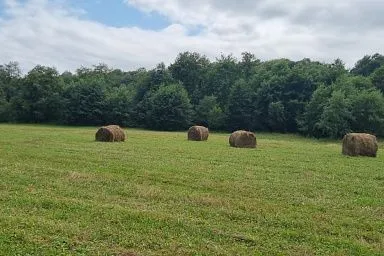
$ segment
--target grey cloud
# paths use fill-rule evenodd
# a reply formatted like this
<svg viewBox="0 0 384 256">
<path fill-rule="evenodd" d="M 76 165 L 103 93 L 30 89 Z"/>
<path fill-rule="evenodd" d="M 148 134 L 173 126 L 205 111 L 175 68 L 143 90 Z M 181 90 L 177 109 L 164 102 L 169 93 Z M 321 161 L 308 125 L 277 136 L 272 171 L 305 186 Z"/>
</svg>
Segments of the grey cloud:
<svg viewBox="0 0 384 256">
<path fill-rule="evenodd" d="M 191 16 L 194 12 L 202 14 L 206 10 L 227 15 L 228 18 L 236 18 L 253 17 L 258 20 L 281 19 L 285 19 L 294 25 L 334 28 L 343 28 L 351 30 L 356 29 L 370 29 L 383 26 L 384 22 L 384 15 L 382 15 L 384 8 L 384 1 L 378 0 L 324 0 L 320 1 L 314 0 L 298 0 L 294 1 L 278 0 L 242 0 L 237 1 L 229 0 L 196 0 L 192 1 L 186 0 L 176 1 L 168 0 L 168 7 L 173 2 L 173 13 L 168 12 L 169 17 L 177 19 L 174 13 L 187 13 Z M 160 5 L 160 1 L 136 0 L 126 0 L 138 6 L 144 6 L 152 10 L 167 13 L 166 6 Z M 205 23 L 204 19 L 196 22 Z M 207 15 L 214 14 L 207 12 Z M 182 23 L 184 20 L 177 20 Z"/>
<path fill-rule="evenodd" d="M 374 1 L 343 1 L 347 4 L 342 5 L 338 4 L 334 5 L 330 4 L 326 6 L 306 6 L 299 12 L 290 17 L 290 21 L 295 24 L 318 27 L 324 29 L 334 29 L 352 31 L 361 30 L 361 31 L 379 28 L 383 29 L 384 21 L 384 17 L 382 13 L 384 9 L 384 2 Z"/>
</svg>

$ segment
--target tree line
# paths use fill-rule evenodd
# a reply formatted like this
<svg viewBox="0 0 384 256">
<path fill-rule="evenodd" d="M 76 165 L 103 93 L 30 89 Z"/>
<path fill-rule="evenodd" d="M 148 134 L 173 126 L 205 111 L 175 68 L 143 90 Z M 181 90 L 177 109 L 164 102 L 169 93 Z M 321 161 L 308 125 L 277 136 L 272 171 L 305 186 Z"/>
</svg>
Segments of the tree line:
<svg viewBox="0 0 384 256">
<path fill-rule="evenodd" d="M 179 54 L 174 62 L 167 67 L 164 63 L 158 64 L 154 69 L 148 70 L 143 68 L 133 71 L 126 71 L 111 68 L 102 63 L 91 68 L 82 67 L 73 72 L 59 73 L 55 68 L 38 65 L 23 76 L 17 62 L 0 65 L 0 122 L 43 123 L 51 123 L 73 125 L 100 125 L 113 123 L 128 127 L 136 127 L 160 130 L 182 130 L 193 124 L 202 124 L 213 130 L 231 131 L 239 129 L 258 131 L 291 132 L 319 138 L 323 137 L 338 138 L 351 131 L 372 133 L 380 136 L 384 136 L 384 56 L 377 54 L 365 56 L 357 62 L 353 68 L 348 70 L 339 58 L 332 63 L 323 63 L 306 59 L 295 61 L 284 59 L 262 61 L 249 52 L 244 52 L 239 60 L 231 55 L 223 55 L 212 62 L 205 56 L 195 52 L 184 52 Z"/>
</svg>

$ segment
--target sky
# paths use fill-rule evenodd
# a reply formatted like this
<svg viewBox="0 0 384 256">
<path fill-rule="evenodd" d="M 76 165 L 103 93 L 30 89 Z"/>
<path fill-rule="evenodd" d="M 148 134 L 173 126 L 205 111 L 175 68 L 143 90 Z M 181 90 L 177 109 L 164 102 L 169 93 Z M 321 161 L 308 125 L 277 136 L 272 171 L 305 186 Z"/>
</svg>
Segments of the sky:
<svg viewBox="0 0 384 256">
<path fill-rule="evenodd" d="M 371 55 L 377 52 L 384 55 L 384 45 L 382 41 L 384 37 L 384 0 L 378 0 L 210 0 L 0 0 L 0 64 L 17 61 L 25 73 L 38 64 L 57 68 L 60 72 L 73 71 L 82 66 L 89 67 L 103 62 L 111 67 L 126 70 L 134 70 L 142 67 L 150 69 L 162 61 L 167 65 L 173 62 L 179 53 L 186 51 L 196 51 L 213 60 L 223 54 L 232 54 L 239 59 L 244 51 L 250 52 L 262 60 L 285 58 L 300 60 L 304 58 L 331 63 L 338 57 L 345 62 L 347 67 L 353 67 L 354 63 L 365 55 Z"/>
</svg>

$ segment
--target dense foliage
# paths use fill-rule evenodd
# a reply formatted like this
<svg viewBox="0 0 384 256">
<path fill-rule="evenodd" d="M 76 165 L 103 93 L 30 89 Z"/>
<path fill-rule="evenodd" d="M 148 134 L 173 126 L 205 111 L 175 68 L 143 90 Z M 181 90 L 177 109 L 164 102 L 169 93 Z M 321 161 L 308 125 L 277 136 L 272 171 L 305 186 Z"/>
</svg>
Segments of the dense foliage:
<svg viewBox="0 0 384 256">
<path fill-rule="evenodd" d="M 283 59 L 261 61 L 249 52 L 242 53 L 242 59 L 238 60 L 231 55 L 222 56 L 213 61 L 198 53 L 185 52 L 180 54 L 169 67 L 162 63 L 152 70 L 141 69 L 126 72 L 118 69 L 112 69 L 103 64 L 88 68 L 82 67 L 73 73 L 69 72 L 60 73 L 52 67 L 37 66 L 25 75 L 21 74 L 18 64 L 13 62 L 0 66 L 0 122 L 47 123 L 56 123 L 76 125 L 98 125 L 113 123 L 125 126 L 164 130 L 183 130 L 193 123 L 207 125 L 210 129 L 231 131 L 237 129 L 274 131 L 281 132 L 298 132 L 309 136 L 338 138 L 351 131 L 360 132 L 369 132 L 380 136 L 384 136 L 384 56 L 378 54 L 362 57 L 351 70 L 347 70 L 339 58 L 330 64 L 308 60 L 294 61 Z"/>
</svg>

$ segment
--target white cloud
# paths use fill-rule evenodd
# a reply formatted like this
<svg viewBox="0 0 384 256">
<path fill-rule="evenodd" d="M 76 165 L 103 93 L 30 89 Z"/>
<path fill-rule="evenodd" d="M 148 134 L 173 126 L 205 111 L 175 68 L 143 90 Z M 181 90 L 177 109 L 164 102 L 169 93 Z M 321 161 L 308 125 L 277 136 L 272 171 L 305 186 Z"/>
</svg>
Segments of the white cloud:
<svg viewBox="0 0 384 256">
<path fill-rule="evenodd" d="M 381 38 L 384 34 L 384 14 L 384 1 L 378 0 L 324 0 L 320 1 L 302 0 L 289 1 L 283 0 L 244 0 L 240 1 L 226 0 L 168 0 L 165 5 L 163 0 L 125 0 L 126 3 L 148 12 L 158 12 L 168 17 L 173 21 L 188 26 L 203 25 L 205 33 L 221 41 L 228 41 L 234 43 L 229 49 L 237 54 L 239 48 L 253 52 L 261 58 L 274 58 L 285 57 L 296 59 L 307 57 L 318 59 L 324 61 L 332 61 L 338 57 L 342 58 L 350 67 L 364 55 L 379 52 L 383 52 L 384 48 L 377 38 Z"/>
<path fill-rule="evenodd" d="M 251 51 L 259 58 L 266 59 L 285 57 L 296 60 L 306 57 L 324 61 L 332 61 L 339 56 L 350 66 L 364 55 L 383 51 L 383 44 L 379 41 L 384 35 L 384 16 L 380 14 L 384 9 L 384 3 L 377 1 L 342 0 L 338 1 L 316 1 L 298 0 L 293 3 L 284 0 L 245 0 L 241 1 L 225 0 L 166 0 L 126 0 L 125 2 L 147 12 L 158 12 L 168 17 L 173 24 L 160 31 L 145 30 L 135 27 L 116 28 L 85 19 L 81 15 L 81 10 L 74 10 L 65 5 L 65 0 L 29 0 L 21 2 L 14 0 L 5 0 L 7 17 L 0 20 L 0 44 L 2 48 L 0 55 L 0 64 L 13 60 L 18 61 L 26 71 L 37 64 L 57 67 L 60 71 L 73 70 L 83 65 L 88 66 L 102 62 L 114 67 L 125 69 L 135 69 L 139 67 L 151 68 L 163 60 L 167 64 L 173 61 L 178 53 L 184 51 L 197 51 L 212 58 L 224 54 L 234 53 L 238 57 L 242 51 Z M 190 36 L 189 31 L 197 27 L 204 28 L 198 35 Z"/>
</svg>

